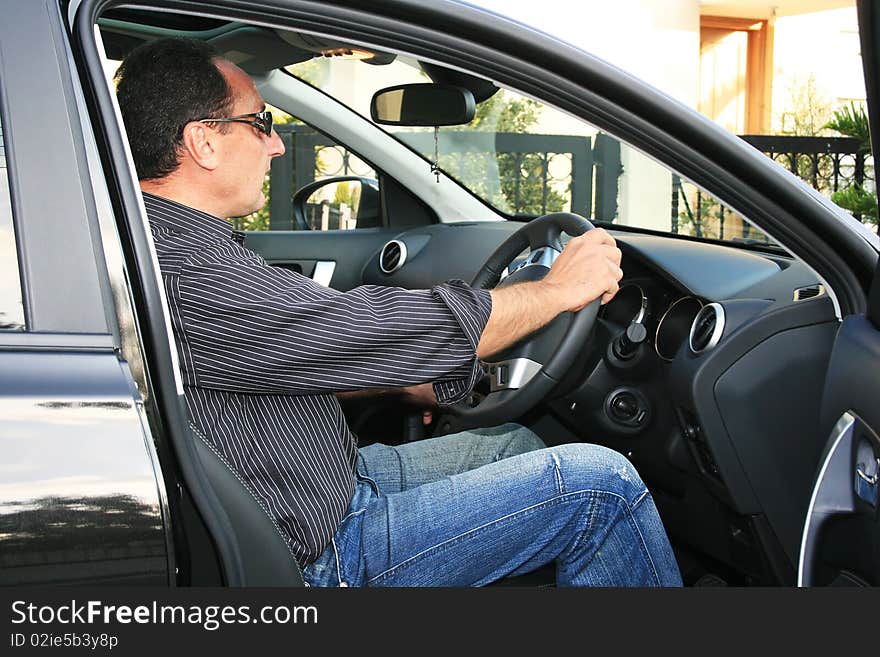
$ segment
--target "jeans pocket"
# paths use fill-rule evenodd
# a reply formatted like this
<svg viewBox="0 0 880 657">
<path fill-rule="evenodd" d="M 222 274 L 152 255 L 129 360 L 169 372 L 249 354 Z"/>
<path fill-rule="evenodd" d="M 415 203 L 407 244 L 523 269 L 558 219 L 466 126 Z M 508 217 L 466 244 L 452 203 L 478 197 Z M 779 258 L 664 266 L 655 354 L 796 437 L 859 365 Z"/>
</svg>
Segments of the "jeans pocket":
<svg viewBox="0 0 880 657">
<path fill-rule="evenodd" d="M 339 578 L 338 574 L 336 550 L 333 538 L 317 559 L 303 568 L 302 573 L 304 581 L 308 586 L 315 587 L 333 587 L 338 586 Z"/>
<path fill-rule="evenodd" d="M 344 518 L 332 542 L 336 558 L 336 567 L 338 575 L 338 586 L 362 586 L 365 578 L 365 572 L 362 545 L 362 525 L 365 511 L 361 510 L 348 515 Z"/>
<path fill-rule="evenodd" d="M 361 532 L 364 512 L 362 510 L 348 514 L 344 517 L 330 542 L 318 558 L 303 569 L 304 580 L 311 586 L 320 587 L 338 587 L 361 586 L 364 579 Z"/>
<path fill-rule="evenodd" d="M 340 522 L 331 540 L 316 560 L 304 568 L 303 573 L 304 579 L 312 586 L 322 587 L 351 586 L 360 586 L 364 578 L 364 571 L 362 543 L 362 530 L 364 513 L 367 505 L 377 497 L 368 482 L 358 481 L 355 486 L 355 490 L 347 512 Z"/>
<path fill-rule="evenodd" d="M 372 492 L 376 497 L 380 494 L 378 486 L 374 479 L 370 477 L 366 474 L 366 468 L 363 457 L 362 455 L 358 454 L 356 462 L 355 475 L 357 480 L 368 484 L 372 490 Z"/>
</svg>

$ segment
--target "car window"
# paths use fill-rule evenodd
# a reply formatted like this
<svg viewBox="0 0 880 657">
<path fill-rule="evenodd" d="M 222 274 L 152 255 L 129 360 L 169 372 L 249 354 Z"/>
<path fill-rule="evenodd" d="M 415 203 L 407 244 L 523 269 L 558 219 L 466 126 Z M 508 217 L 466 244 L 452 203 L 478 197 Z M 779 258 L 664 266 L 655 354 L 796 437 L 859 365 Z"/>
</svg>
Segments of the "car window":
<svg viewBox="0 0 880 657">
<path fill-rule="evenodd" d="M 509 89 L 500 89 L 484 98 L 477 98 L 475 118 L 467 125 L 440 127 L 435 143 L 434 128 L 380 126 L 428 160 L 433 162 L 436 145 L 438 165 L 443 171 L 497 211 L 510 217 L 528 218 L 559 211 L 575 212 L 594 220 L 671 233 L 722 240 L 770 242 L 769 238 L 750 225 L 748 221 L 654 160 L 583 121 Z M 379 65 L 346 58 L 319 58 L 286 67 L 288 72 L 313 85 L 369 119 L 372 94 L 380 89 L 407 83 L 432 81 L 430 76 L 415 61 L 399 55 L 392 62 Z"/>
<path fill-rule="evenodd" d="M 377 193 L 379 185 L 375 169 L 337 141 L 282 110 L 266 105 L 273 115 L 273 126 L 285 145 L 285 154 L 273 159 L 270 172 L 265 177 L 263 191 L 266 201 L 261 209 L 247 216 L 227 218 L 236 230 L 253 231 L 284 230 L 347 230 L 382 226 L 382 219 L 377 205 L 360 202 L 365 187 L 370 185 Z M 113 77 L 121 60 L 104 59 L 104 70 L 110 84 L 115 87 Z M 294 214 L 295 193 L 310 185 L 311 192 L 303 198 L 302 215 Z M 318 186 L 312 183 L 326 180 L 327 184 Z"/>
<path fill-rule="evenodd" d="M 382 220 L 378 205 L 360 201 L 363 197 L 376 195 L 364 194 L 369 187 L 377 193 L 379 184 L 376 173 L 372 166 L 350 151 L 341 143 L 281 110 L 272 107 L 274 128 L 285 145 L 285 154 L 274 159 L 264 182 L 264 194 L 267 200 L 263 208 L 248 216 L 230 219 L 236 229 L 257 231 L 270 230 L 347 230 L 382 226 Z M 297 204 L 301 212 L 293 211 Z"/>
<path fill-rule="evenodd" d="M 25 326 L 18 257 L 15 239 L 11 201 L 7 171 L 6 153 L 2 122 L 0 122 L 0 330 L 23 330 Z"/>
</svg>

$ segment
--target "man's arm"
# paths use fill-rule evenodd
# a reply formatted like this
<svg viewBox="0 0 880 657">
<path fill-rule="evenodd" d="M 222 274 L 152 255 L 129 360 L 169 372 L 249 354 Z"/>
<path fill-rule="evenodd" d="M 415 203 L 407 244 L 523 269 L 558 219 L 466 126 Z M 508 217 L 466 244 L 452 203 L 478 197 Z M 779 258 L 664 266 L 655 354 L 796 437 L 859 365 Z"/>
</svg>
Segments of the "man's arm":
<svg viewBox="0 0 880 657">
<path fill-rule="evenodd" d="M 457 401 L 482 373 L 474 351 L 491 310 L 491 297 L 487 290 L 476 290 L 459 281 L 451 281 L 423 291 L 367 284 L 344 292 L 329 289 L 291 271 L 270 267 L 261 257 L 234 243 L 222 243 L 191 255 L 181 267 L 178 285 L 180 318 L 192 360 L 202 387 L 258 394 L 322 394 L 366 388 L 386 388 L 436 382 L 439 402 Z"/>
<path fill-rule="evenodd" d="M 620 265 L 621 253 L 612 237 L 603 229 L 597 228 L 569 241 L 543 280 L 534 282 L 528 282 L 492 290 L 492 311 L 478 343 L 477 356 L 484 359 L 543 327 L 562 312 L 579 310 L 601 296 L 603 304 L 611 300 L 618 289 L 618 281 L 624 276 Z"/>
<path fill-rule="evenodd" d="M 387 398 L 423 409 L 433 409 L 437 407 L 437 399 L 433 389 L 433 384 L 430 382 L 421 384 L 400 387 L 365 389 L 349 391 L 343 391 L 335 393 L 337 398 L 346 401 L 350 400 L 354 401 L 372 398 Z"/>
<path fill-rule="evenodd" d="M 381 402 L 387 402 L 401 403 L 421 410 L 423 424 L 428 425 L 432 422 L 434 410 L 439 406 L 432 382 L 410 386 L 391 388 L 371 389 L 337 392 L 336 397 L 344 404 L 348 402 L 358 402 L 370 399 L 377 399 Z"/>
</svg>

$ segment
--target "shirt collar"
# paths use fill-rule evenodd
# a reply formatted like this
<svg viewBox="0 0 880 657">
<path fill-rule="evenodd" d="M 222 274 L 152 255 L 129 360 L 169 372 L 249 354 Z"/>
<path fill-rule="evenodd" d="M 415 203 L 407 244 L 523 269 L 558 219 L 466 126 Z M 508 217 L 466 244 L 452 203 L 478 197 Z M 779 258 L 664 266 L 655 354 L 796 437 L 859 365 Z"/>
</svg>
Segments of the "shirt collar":
<svg viewBox="0 0 880 657">
<path fill-rule="evenodd" d="M 147 192 L 143 192 L 144 203 L 150 222 L 167 228 L 173 231 L 190 233 L 201 238 L 217 238 L 234 239 L 240 243 L 240 234 L 233 230 L 231 224 L 226 220 L 179 203 Z"/>
</svg>

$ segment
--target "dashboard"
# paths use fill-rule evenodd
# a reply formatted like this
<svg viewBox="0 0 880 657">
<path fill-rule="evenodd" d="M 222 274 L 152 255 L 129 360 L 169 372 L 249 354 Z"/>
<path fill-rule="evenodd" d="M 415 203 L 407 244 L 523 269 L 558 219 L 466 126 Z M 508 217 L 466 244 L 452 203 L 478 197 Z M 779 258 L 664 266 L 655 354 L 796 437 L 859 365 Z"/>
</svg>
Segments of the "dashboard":
<svg viewBox="0 0 880 657">
<path fill-rule="evenodd" d="M 775 579 L 787 579 L 796 560 L 805 507 L 824 438 L 816 435 L 821 385 L 838 323 L 833 304 L 815 274 L 796 259 L 741 247 L 620 230 L 612 231 L 622 252 L 623 277 L 618 295 L 600 310 L 593 336 L 579 358 L 532 420 L 558 428 L 559 441 L 580 440 L 603 444 L 628 456 L 649 485 L 669 531 L 716 558 L 734 565 L 738 571 L 756 573 L 776 562 Z M 423 288 L 452 278 L 471 280 L 485 259 L 521 224 L 501 223 L 433 226 L 414 229 L 396 236 L 406 254 L 395 253 L 395 270 L 383 271 L 384 248 L 369 259 L 363 271 L 363 282 Z"/>
</svg>

